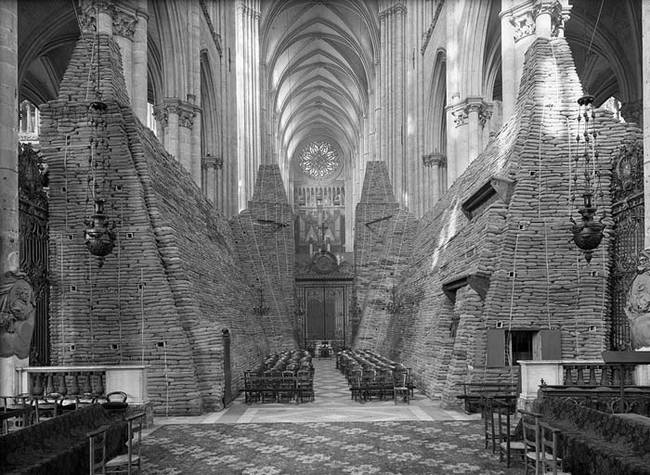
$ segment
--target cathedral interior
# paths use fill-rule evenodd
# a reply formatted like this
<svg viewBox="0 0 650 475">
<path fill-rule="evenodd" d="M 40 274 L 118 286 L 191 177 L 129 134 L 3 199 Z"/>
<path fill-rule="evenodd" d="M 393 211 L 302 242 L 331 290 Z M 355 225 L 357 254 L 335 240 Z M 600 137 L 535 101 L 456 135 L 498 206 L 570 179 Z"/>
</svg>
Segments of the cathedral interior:
<svg viewBox="0 0 650 475">
<path fill-rule="evenodd" d="M 536 434 L 552 423 L 564 447 L 565 473 L 650 473 L 650 238 L 644 205 L 650 174 L 650 109 L 642 106 L 650 85 L 650 0 L 0 0 L 0 393 L 5 413 L 30 398 L 123 395 L 128 406 L 145 412 L 149 432 L 177 421 L 189 440 L 198 430 L 190 421 L 233 423 L 230 440 L 249 440 L 262 423 L 334 424 L 366 409 L 364 421 L 416 420 L 403 438 L 456 420 L 488 447 L 488 425 L 503 398 L 511 421 L 525 427 L 527 414 L 538 414 Z M 174 434 L 145 436 L 143 473 L 522 473 L 526 460 L 510 463 L 510 431 L 506 466 L 496 455 L 492 428 L 492 465 L 449 465 L 424 456 L 399 468 L 338 460 L 334 455 L 308 452 L 310 463 L 279 467 L 277 457 L 255 465 L 226 451 L 213 458 L 156 465 L 154 454 Z M 275 419 L 263 411 L 288 411 L 276 387 L 273 402 L 263 405 L 266 393 L 249 380 L 281 365 L 294 373 L 291 397 L 298 419 Z M 11 455 L 10 438 L 35 428 L 6 416 L 0 441 Z M 607 446 L 595 435 L 572 437 L 586 418 L 610 432 Z M 300 390 L 300 370 L 311 369 L 310 390 Z M 389 389 L 379 389 L 379 370 L 391 370 Z M 407 407 L 396 403 L 405 386 Z M 534 473 L 545 471 L 538 457 Z"/>
</svg>

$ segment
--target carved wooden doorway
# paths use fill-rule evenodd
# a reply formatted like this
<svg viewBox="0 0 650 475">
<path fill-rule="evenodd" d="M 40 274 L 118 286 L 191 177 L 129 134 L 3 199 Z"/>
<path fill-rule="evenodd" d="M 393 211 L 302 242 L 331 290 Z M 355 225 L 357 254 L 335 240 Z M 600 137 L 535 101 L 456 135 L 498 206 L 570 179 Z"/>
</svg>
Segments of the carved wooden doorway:
<svg viewBox="0 0 650 475">
<path fill-rule="evenodd" d="M 610 346 L 612 350 L 627 350 L 630 342 L 630 334 L 628 321 L 624 310 L 629 289 L 633 280 L 637 274 L 637 263 L 639 255 L 644 246 L 644 207 L 643 184 L 643 148 L 640 142 L 622 144 L 613 161 L 612 188 L 612 215 L 614 222 L 614 244 L 612 248 L 612 267 L 610 275 L 610 293 L 612 300 Z"/>
<path fill-rule="evenodd" d="M 316 346 L 322 341 L 329 341 L 335 349 L 343 347 L 349 338 L 347 324 L 348 320 L 347 316 L 349 293 L 349 286 L 338 284 L 305 285 L 298 288 L 299 298 L 302 302 L 303 314 L 302 327 L 306 346 Z"/>
</svg>

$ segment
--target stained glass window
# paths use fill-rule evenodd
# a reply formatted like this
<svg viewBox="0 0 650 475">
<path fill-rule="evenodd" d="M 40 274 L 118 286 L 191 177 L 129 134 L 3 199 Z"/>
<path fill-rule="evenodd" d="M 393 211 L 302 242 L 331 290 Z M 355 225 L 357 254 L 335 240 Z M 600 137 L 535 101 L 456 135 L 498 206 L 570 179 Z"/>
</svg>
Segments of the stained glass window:
<svg viewBox="0 0 650 475">
<path fill-rule="evenodd" d="M 317 179 L 327 177 L 334 173 L 340 166 L 340 156 L 330 143 L 323 141 L 315 141 L 308 145 L 301 151 L 298 159 L 298 163 L 303 172 L 307 175 Z"/>
</svg>

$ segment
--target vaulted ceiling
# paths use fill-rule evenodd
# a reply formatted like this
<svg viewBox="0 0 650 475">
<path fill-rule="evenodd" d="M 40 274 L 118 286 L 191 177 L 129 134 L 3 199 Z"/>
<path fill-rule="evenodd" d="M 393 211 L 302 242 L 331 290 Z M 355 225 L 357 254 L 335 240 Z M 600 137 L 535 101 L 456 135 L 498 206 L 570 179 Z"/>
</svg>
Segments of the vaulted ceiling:
<svg viewBox="0 0 650 475">
<path fill-rule="evenodd" d="M 377 8 L 376 2 L 341 0 L 318 1 L 290 0 L 279 0 L 263 4 L 260 36 L 262 48 L 261 60 L 266 66 L 267 82 L 262 89 L 267 91 L 273 119 L 272 125 L 277 144 L 284 152 L 279 159 L 289 159 L 313 138 L 326 138 L 338 145 L 348 159 L 358 147 L 361 133 L 360 126 L 369 109 L 369 90 L 373 89 L 375 74 L 375 57 L 379 54 Z"/>
</svg>

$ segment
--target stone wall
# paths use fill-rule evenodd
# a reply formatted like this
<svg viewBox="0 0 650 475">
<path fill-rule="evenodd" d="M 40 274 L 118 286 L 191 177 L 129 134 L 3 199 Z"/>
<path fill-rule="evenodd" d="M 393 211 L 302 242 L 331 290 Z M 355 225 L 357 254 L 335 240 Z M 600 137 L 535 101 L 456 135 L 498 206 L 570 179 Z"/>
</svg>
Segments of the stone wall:
<svg viewBox="0 0 650 475">
<path fill-rule="evenodd" d="M 475 159 L 430 212 L 421 219 L 413 239 L 408 265 L 400 267 L 393 262 L 385 274 L 394 273 L 402 301 L 412 302 L 395 315 L 374 313 L 368 322 L 367 301 L 361 326 L 366 329 L 363 340 L 356 340 L 359 348 L 384 339 L 384 328 L 401 335 L 400 342 L 390 355 L 412 367 L 418 387 L 450 404 L 457 404 L 458 383 L 490 381 L 518 382 L 518 366 L 488 366 L 487 332 L 496 329 L 559 330 L 561 334 L 561 358 L 598 358 L 602 350 L 607 349 L 609 297 L 607 291 L 611 247 L 610 184 L 610 159 L 621 143 L 640 136 L 639 128 L 618 122 L 606 111 L 597 112 L 600 185 L 596 203 L 607 226 L 604 239 L 589 264 L 572 241 L 570 216 L 579 221 L 577 210 L 583 199 L 570 178 L 577 157 L 584 163 L 575 143 L 577 107 L 576 99 L 583 95 L 568 45 L 564 39 L 538 39 L 528 51 L 515 114 L 479 157 Z M 383 275 L 365 274 L 360 270 L 357 291 L 363 293 L 365 288 L 381 288 Z M 371 254 L 376 243 L 356 240 L 356 256 Z M 390 354 L 386 346 L 374 345 L 381 353 Z M 357 215 L 357 234 L 361 230 Z"/>
<path fill-rule="evenodd" d="M 158 414 L 197 413 L 221 408 L 225 391 L 222 329 L 229 328 L 231 339 L 232 394 L 243 386 L 242 371 L 256 365 L 268 351 L 269 344 L 259 323 L 252 316 L 252 303 L 255 299 L 248 276 L 242 272 L 231 227 L 203 196 L 187 172 L 136 119 L 129 106 L 122 77 L 119 49 L 113 40 L 100 35 L 100 55 L 101 99 L 108 107 L 99 119 L 103 126 L 95 128 L 88 118 L 88 105 L 94 98 L 95 68 L 92 39 L 79 41 L 61 85 L 59 98 L 43 106 L 40 142 L 50 170 L 50 236 L 51 328 L 53 365 L 144 364 L 148 365 L 148 392 Z M 107 200 L 106 212 L 116 226 L 116 246 L 103 263 L 89 253 L 84 243 L 85 219 L 92 214 L 92 183 L 93 169 L 99 195 Z M 90 138 L 102 131 L 101 155 L 90 161 Z"/>
</svg>

